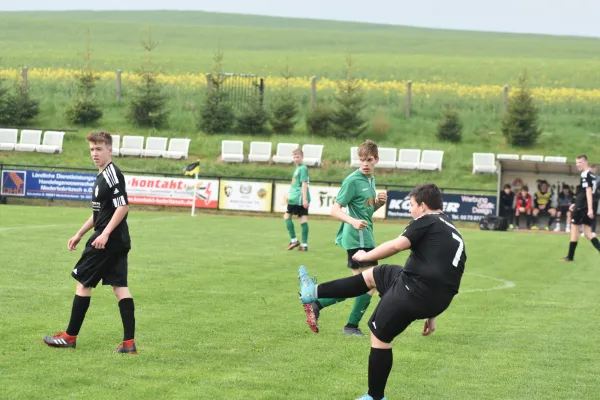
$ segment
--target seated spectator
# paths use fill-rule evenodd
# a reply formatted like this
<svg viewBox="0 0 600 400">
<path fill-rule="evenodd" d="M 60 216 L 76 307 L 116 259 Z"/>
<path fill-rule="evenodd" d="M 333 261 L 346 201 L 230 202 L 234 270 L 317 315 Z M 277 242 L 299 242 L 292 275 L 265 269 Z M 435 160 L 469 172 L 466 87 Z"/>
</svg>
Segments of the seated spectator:
<svg viewBox="0 0 600 400">
<path fill-rule="evenodd" d="M 499 216 L 505 218 L 509 224 L 509 228 L 512 229 L 514 228 L 513 222 L 515 210 L 514 208 L 515 200 L 515 195 L 511 188 L 511 184 L 505 184 L 503 191 L 500 192 L 499 212 Z"/>
<path fill-rule="evenodd" d="M 554 221 L 556 214 L 556 210 L 551 207 L 552 192 L 549 190 L 549 186 L 547 181 L 541 181 L 536 192 L 534 196 L 533 221 L 533 225 L 532 229 L 536 230 L 539 229 L 538 222 L 538 215 L 549 215 L 549 220 L 548 224 L 545 228 L 545 230 L 549 230 Z"/>
<path fill-rule="evenodd" d="M 570 188 L 567 184 L 563 184 L 562 191 L 558 194 L 557 203 L 557 211 L 556 215 L 557 219 L 557 223 L 554 231 L 559 232 L 561 229 L 561 217 L 565 216 L 566 232 L 568 233 L 570 232 L 571 212 L 569 208 L 574 202 L 574 195 Z"/>
<path fill-rule="evenodd" d="M 520 229 L 520 215 L 525 213 L 527 217 L 526 223 L 529 230 L 531 226 L 531 217 L 533 206 L 533 197 L 529 194 L 527 185 L 524 185 L 521 190 L 516 197 L 515 219 L 516 223 L 515 225 L 515 229 Z"/>
</svg>

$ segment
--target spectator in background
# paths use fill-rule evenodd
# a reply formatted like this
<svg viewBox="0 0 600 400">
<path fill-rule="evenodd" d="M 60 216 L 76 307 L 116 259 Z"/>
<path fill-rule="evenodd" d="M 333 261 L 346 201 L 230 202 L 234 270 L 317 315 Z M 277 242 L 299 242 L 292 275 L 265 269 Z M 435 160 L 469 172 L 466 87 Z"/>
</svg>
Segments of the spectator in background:
<svg viewBox="0 0 600 400">
<path fill-rule="evenodd" d="M 499 212 L 499 216 L 505 218 L 509 224 L 509 228 L 512 229 L 514 228 L 513 222 L 515 211 L 514 205 L 515 203 L 515 195 L 511 188 L 511 184 L 505 184 L 503 191 L 500 192 Z"/>
<path fill-rule="evenodd" d="M 538 217 L 540 214 L 549 216 L 549 220 L 548 224 L 545 228 L 545 230 L 549 230 L 554 221 L 556 214 L 556 210 L 551 207 L 551 203 L 552 193 L 549 189 L 548 181 L 541 181 L 535 194 L 534 198 L 533 221 L 533 225 L 532 229 L 536 230 L 539 229 L 538 222 Z"/>
<path fill-rule="evenodd" d="M 516 198 L 515 219 L 516 223 L 515 225 L 515 229 L 520 229 L 520 215 L 525 213 L 527 217 L 526 223 L 529 230 L 531 226 L 531 217 L 533 206 L 533 197 L 529 194 L 527 184 L 521 187 L 521 191 L 517 194 Z"/>
<path fill-rule="evenodd" d="M 554 231 L 557 232 L 561 230 L 560 225 L 561 217 L 565 216 L 566 232 L 568 233 L 570 232 L 571 212 L 569 209 L 570 205 L 574 203 L 574 195 L 570 188 L 567 184 L 563 184 L 562 191 L 558 194 L 557 201 L 557 223 Z"/>
</svg>

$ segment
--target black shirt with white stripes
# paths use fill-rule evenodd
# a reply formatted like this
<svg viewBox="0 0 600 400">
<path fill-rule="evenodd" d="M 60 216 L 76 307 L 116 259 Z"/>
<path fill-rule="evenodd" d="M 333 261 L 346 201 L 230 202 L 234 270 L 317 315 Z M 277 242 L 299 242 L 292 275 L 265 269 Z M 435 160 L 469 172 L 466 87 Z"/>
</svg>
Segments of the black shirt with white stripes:
<svg viewBox="0 0 600 400">
<path fill-rule="evenodd" d="M 96 232 L 101 233 L 107 226 L 118 207 L 128 205 L 128 199 L 126 191 L 125 178 L 117 166 L 110 162 L 96 178 L 92 195 L 92 201 L 94 228 Z M 111 233 L 109 237 L 109 242 L 126 247 L 130 247 L 130 239 L 127 222 L 127 214 L 116 228 Z"/>
</svg>

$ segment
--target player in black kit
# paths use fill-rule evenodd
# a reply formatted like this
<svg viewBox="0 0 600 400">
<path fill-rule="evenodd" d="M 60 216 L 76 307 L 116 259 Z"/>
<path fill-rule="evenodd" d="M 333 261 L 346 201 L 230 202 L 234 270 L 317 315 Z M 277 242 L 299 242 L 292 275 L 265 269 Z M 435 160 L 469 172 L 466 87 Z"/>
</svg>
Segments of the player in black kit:
<svg viewBox="0 0 600 400">
<path fill-rule="evenodd" d="M 576 196 L 575 203 L 571 205 L 569 209 L 572 213 L 571 225 L 571 235 L 568 256 L 559 260 L 569 262 L 573 261 L 576 248 L 578 243 L 579 231 L 579 225 L 583 225 L 583 232 L 586 238 L 588 238 L 596 249 L 600 252 L 600 243 L 595 233 L 592 232 L 592 225 L 593 221 L 596 217 L 597 204 L 594 200 L 597 183 L 595 175 L 591 172 L 586 155 L 579 155 L 576 160 L 577 167 L 581 174 L 580 184 Z"/>
<path fill-rule="evenodd" d="M 87 136 L 93 161 L 100 171 L 96 178 L 92 195 L 93 214 L 68 242 L 68 249 L 74 251 L 82 238 L 90 229 L 94 229 L 79 260 L 71 273 L 72 277 L 78 281 L 69 324 L 67 330 L 54 335 L 44 337 L 43 341 L 51 347 L 64 348 L 75 348 L 77 336 L 83 323 L 90 301 L 92 289 L 102 280 L 102 285 L 111 285 L 117 298 L 124 329 L 124 340 L 117 348 L 117 352 L 122 353 L 137 354 L 134 338 L 135 325 L 134 304 L 127 282 L 128 264 L 128 254 L 131 248 L 131 242 L 127 223 L 128 201 L 124 176 L 112 162 L 112 136 L 105 132 L 94 132 Z"/>
<path fill-rule="evenodd" d="M 435 329 L 436 317 L 446 310 L 459 289 L 467 258 L 463 239 L 448 217 L 442 213 L 443 202 L 440 190 L 433 184 L 423 184 L 413 189 L 410 195 L 412 221 L 400 236 L 382 244 L 369 252 L 359 251 L 353 257 L 356 261 L 363 262 L 384 259 L 409 248 L 411 252 L 404 267 L 397 265 L 380 265 L 352 277 L 340 279 L 317 285 L 308 275 L 303 265 L 299 272 L 301 301 L 306 304 L 321 298 L 349 298 L 359 296 L 375 288 L 380 294 L 381 298 L 368 323 L 371 333 L 371 348 L 368 370 L 368 393 L 362 396 L 359 400 L 385 400 L 384 391 L 392 365 L 392 341 L 414 321 L 420 319 L 426 319 L 422 335 L 430 335 Z"/>
</svg>

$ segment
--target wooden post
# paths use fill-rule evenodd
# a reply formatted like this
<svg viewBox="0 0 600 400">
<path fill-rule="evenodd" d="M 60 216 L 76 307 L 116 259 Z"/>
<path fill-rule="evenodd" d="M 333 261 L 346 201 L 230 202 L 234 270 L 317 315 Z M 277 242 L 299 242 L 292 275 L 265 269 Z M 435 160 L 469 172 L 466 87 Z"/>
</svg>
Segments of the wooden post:
<svg viewBox="0 0 600 400">
<path fill-rule="evenodd" d="M 407 84 L 407 96 L 405 112 L 405 116 L 406 118 L 410 117 L 411 108 L 412 94 L 412 81 L 408 81 Z"/>
<path fill-rule="evenodd" d="M 21 89 L 22 93 L 26 93 L 27 92 L 28 84 L 28 67 L 24 66 L 22 72 L 22 85 Z"/>
<path fill-rule="evenodd" d="M 317 95 L 317 86 L 316 81 L 317 83 L 317 77 L 312 75 L 311 80 L 311 98 L 310 105 L 311 109 L 314 109 L 316 105 Z"/>
<path fill-rule="evenodd" d="M 117 103 L 120 103 L 121 99 L 122 80 L 121 75 L 122 71 L 119 69 L 118 71 L 117 69 L 116 76 L 117 80 L 116 81 L 116 99 Z"/>
<path fill-rule="evenodd" d="M 508 110 L 509 94 L 509 87 L 510 86 L 506 85 L 504 87 L 504 114 L 505 116 Z"/>
<path fill-rule="evenodd" d="M 211 91 L 212 85 L 211 74 L 207 73 L 206 76 L 206 86 L 207 90 Z"/>
</svg>

